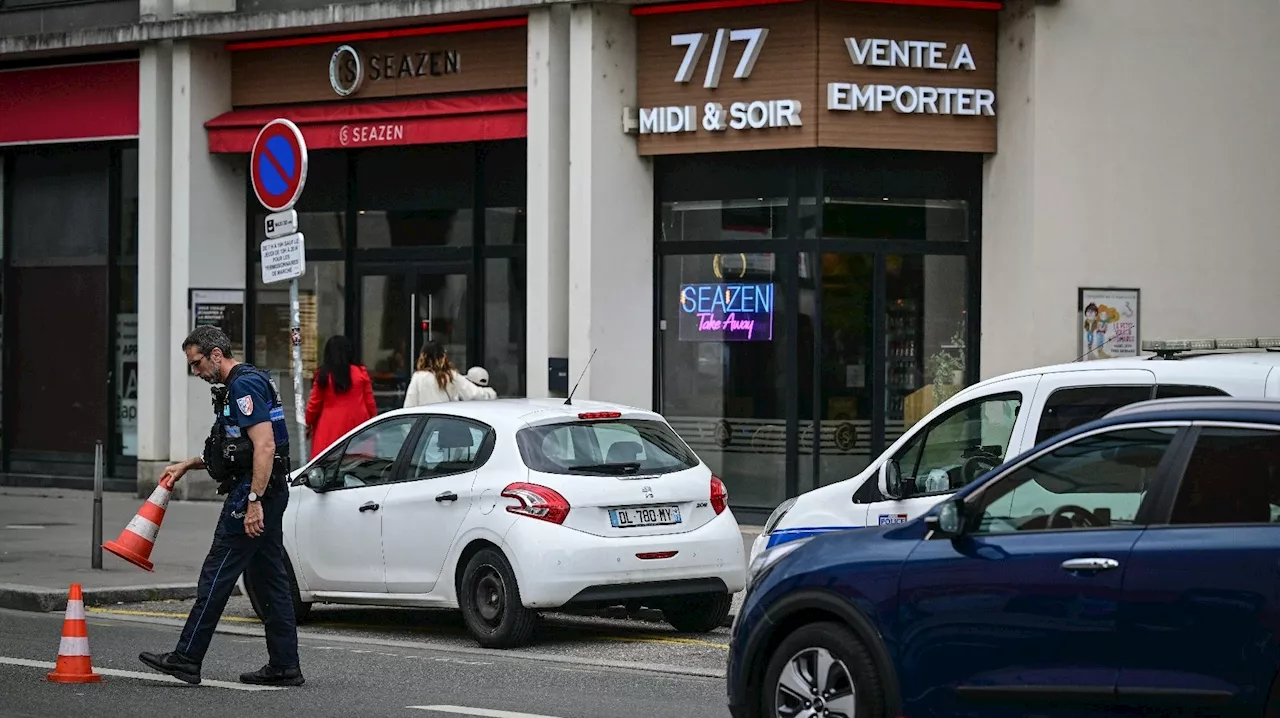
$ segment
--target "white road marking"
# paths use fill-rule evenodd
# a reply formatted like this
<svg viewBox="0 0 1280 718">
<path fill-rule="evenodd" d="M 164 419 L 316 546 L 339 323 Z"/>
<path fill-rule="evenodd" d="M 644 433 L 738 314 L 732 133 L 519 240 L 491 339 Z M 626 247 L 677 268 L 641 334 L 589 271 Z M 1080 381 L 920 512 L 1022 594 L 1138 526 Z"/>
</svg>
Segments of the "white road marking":
<svg viewBox="0 0 1280 718">
<path fill-rule="evenodd" d="M 133 671 L 105 668 L 95 666 L 93 671 L 104 676 L 128 678 L 185 684 L 186 683 L 166 674 Z M 268 691 L 285 690 L 281 686 L 259 686 L 205 679 L 199 685 L 246 691 Z M 55 669 L 56 663 L 0 656 L 0 664 L 46 669 Z"/>
<path fill-rule="evenodd" d="M 487 709 L 445 705 L 433 705 L 431 706 L 407 706 L 407 708 L 414 709 L 488 718 L 558 718 L 553 716 Z"/>
</svg>

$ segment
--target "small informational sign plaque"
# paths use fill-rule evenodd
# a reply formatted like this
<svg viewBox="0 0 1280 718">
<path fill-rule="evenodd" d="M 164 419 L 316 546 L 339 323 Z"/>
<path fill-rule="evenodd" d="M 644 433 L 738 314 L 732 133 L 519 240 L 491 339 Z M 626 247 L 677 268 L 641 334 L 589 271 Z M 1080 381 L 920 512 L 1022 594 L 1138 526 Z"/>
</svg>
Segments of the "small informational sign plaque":
<svg viewBox="0 0 1280 718">
<path fill-rule="evenodd" d="M 305 275 L 305 262 L 304 237 L 300 232 L 277 239 L 263 241 L 261 248 L 262 279 L 266 283 L 270 283 L 297 278 Z"/>
</svg>

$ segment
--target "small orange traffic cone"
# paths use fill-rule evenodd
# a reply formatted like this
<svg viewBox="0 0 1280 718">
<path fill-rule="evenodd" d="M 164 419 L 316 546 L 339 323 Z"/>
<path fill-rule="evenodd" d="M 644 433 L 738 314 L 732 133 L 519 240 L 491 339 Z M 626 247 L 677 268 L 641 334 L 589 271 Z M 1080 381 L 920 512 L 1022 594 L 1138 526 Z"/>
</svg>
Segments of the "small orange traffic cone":
<svg viewBox="0 0 1280 718">
<path fill-rule="evenodd" d="M 103 548 L 147 571 L 153 571 L 153 565 L 149 558 L 159 531 L 170 499 L 173 481 L 167 478 L 159 483 L 156 489 L 115 541 L 109 541 L 103 544 Z"/>
<path fill-rule="evenodd" d="M 81 584 L 72 584 L 70 588 L 57 660 L 54 671 L 47 674 L 47 680 L 62 683 L 80 683 L 101 682 L 101 676 L 94 672 L 91 662 Z"/>
</svg>

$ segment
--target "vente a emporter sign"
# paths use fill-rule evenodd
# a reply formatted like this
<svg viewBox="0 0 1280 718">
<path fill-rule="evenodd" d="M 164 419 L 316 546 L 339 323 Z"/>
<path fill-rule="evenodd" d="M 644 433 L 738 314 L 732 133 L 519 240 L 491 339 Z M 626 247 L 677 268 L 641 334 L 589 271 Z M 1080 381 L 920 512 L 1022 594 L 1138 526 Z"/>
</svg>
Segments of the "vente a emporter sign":
<svg viewBox="0 0 1280 718">
<path fill-rule="evenodd" d="M 987 89 L 921 85 L 867 84 L 832 82 L 827 84 L 827 109 L 833 111 L 856 112 L 882 112 L 890 109 L 901 114 L 930 114 L 968 116 L 994 116 L 995 92 Z M 967 42 L 951 48 L 942 42 L 847 37 L 844 42 L 854 66 L 921 69 L 948 72 L 977 70 Z"/>
<path fill-rule="evenodd" d="M 739 131 L 802 126 L 800 100 L 783 98 L 732 102 L 727 107 L 721 102 L 709 101 L 700 106 L 692 104 L 641 108 L 639 114 L 639 134 L 663 134 L 694 133 L 700 129 L 710 132 Z M 691 83 L 710 39 L 712 46 L 702 83 L 704 89 L 713 90 L 719 87 L 730 43 L 746 43 L 733 73 L 734 80 L 748 80 L 769 33 L 767 28 L 720 29 L 713 33 L 684 33 L 671 35 L 671 46 L 685 46 L 685 54 L 673 80 L 679 84 Z"/>
</svg>

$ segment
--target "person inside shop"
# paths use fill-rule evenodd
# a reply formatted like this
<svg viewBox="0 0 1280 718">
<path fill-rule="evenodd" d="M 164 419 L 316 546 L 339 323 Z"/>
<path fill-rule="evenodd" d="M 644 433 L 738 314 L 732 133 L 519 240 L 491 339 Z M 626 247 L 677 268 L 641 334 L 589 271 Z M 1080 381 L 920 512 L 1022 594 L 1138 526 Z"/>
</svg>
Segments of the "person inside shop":
<svg viewBox="0 0 1280 718">
<path fill-rule="evenodd" d="M 477 386 L 458 372 L 442 345 L 435 341 L 429 341 L 424 346 L 417 359 L 416 370 L 411 379 L 404 402 L 405 408 L 450 401 L 488 400 L 496 399 L 496 392 L 491 388 Z"/>
<path fill-rule="evenodd" d="M 377 411 L 371 378 L 366 367 L 355 362 L 353 344 L 346 336 L 338 334 L 330 338 L 325 345 L 323 363 L 316 371 L 305 413 L 306 434 L 311 443 L 311 458 L 316 457 L 348 432 L 376 415 Z"/>
</svg>

